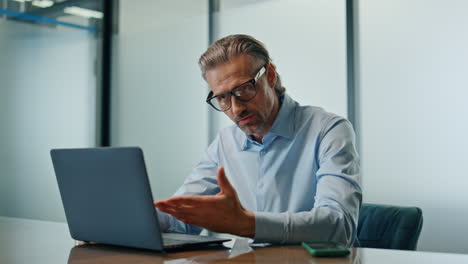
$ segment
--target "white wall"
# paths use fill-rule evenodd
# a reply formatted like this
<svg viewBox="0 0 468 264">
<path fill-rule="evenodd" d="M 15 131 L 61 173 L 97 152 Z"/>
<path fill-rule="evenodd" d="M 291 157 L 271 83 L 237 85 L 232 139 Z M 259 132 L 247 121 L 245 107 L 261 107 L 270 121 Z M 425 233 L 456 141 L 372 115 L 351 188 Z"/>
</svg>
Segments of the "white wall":
<svg viewBox="0 0 468 264">
<path fill-rule="evenodd" d="M 467 105 L 468 91 L 468 2 L 463 0 L 360 0 L 359 4 L 360 72 L 360 135 L 364 188 L 364 202 L 414 206 L 422 207 L 424 217 L 424 224 L 418 248 L 423 250 L 468 253 L 468 191 L 468 179 L 465 167 L 468 162 L 468 109 Z"/>
<path fill-rule="evenodd" d="M 63 209 L 49 153 L 50 148 L 65 147 L 80 147 L 93 146 L 95 142 L 95 93 L 96 85 L 94 73 L 95 41 L 93 36 L 83 30 L 58 29 L 0 19 L 0 198 L 0 216 L 6 216 L 61 221 L 65 220 Z"/>
<path fill-rule="evenodd" d="M 119 32 L 114 41 L 112 120 L 112 146 L 141 146 L 144 152 L 154 199 L 167 198 L 173 194 L 187 176 L 192 168 L 202 157 L 207 145 L 208 132 L 206 94 L 206 87 L 197 65 L 198 58 L 208 46 L 208 10 L 207 1 L 193 1 L 189 0 L 163 1 L 144 0 L 137 3 L 133 1 L 120 1 L 119 12 Z"/>
<path fill-rule="evenodd" d="M 337 0 L 264 0 L 251 1 L 221 0 L 221 8 L 214 18 L 216 39 L 232 34 L 249 34 L 261 41 L 266 45 L 275 64 L 289 95 L 301 104 L 320 106 L 331 112 L 347 117 L 346 58 L 346 40 L 345 1 Z M 212 121 L 212 133 L 216 133 L 220 128 L 233 123 L 223 113 L 214 113 Z"/>
</svg>

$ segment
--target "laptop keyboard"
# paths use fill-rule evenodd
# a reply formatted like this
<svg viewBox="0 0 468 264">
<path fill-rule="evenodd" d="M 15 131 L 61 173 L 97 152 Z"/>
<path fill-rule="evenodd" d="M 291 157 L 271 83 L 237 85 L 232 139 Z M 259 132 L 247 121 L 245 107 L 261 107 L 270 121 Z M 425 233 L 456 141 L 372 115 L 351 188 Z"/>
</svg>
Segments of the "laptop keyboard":
<svg viewBox="0 0 468 264">
<path fill-rule="evenodd" d="M 207 242 L 207 243 L 216 240 L 220 240 L 219 238 L 209 237 L 208 236 L 192 235 L 173 233 L 164 233 L 162 234 L 163 244 L 165 247 L 175 245 L 191 244 Z"/>
<path fill-rule="evenodd" d="M 163 245 L 165 246 L 169 246 L 182 244 L 186 244 L 188 242 L 186 241 L 180 240 L 167 238 L 163 238 Z"/>
</svg>

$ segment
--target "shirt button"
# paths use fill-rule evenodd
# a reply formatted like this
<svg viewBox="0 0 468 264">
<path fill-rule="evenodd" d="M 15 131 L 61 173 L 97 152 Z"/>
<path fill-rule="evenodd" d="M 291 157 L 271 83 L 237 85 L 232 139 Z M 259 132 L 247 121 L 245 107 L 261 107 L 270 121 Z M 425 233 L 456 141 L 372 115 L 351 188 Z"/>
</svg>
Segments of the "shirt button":
<svg viewBox="0 0 468 264">
<path fill-rule="evenodd" d="M 258 186 L 260 189 L 263 188 L 264 184 L 263 182 L 260 182 Z"/>
</svg>

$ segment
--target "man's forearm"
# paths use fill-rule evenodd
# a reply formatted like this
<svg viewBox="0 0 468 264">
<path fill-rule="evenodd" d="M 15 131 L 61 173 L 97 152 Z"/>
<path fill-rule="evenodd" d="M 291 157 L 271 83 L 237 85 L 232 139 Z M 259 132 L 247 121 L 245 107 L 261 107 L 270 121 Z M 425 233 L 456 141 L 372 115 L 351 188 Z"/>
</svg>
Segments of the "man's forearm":
<svg viewBox="0 0 468 264">
<path fill-rule="evenodd" d="M 354 239 L 353 234 L 355 231 L 355 225 L 353 220 L 341 213 L 330 208 L 325 207 L 315 209 L 309 212 L 289 213 L 275 213 L 255 212 L 256 226 L 255 241 L 259 242 L 282 243 L 299 243 L 305 241 L 333 241 L 351 245 Z"/>
</svg>

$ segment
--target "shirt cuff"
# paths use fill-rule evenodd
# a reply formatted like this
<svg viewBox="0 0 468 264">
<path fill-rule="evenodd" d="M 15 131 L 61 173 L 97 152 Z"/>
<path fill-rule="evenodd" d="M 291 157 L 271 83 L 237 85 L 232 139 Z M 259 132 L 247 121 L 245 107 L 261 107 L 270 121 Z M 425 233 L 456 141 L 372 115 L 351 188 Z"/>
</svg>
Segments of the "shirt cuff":
<svg viewBox="0 0 468 264">
<path fill-rule="evenodd" d="M 284 235 L 288 233 L 286 229 L 288 220 L 287 214 L 283 213 L 257 212 L 255 212 L 255 234 L 254 241 L 264 243 L 264 242 L 273 243 L 284 243 L 288 240 Z"/>
<path fill-rule="evenodd" d="M 160 211 L 156 209 L 158 216 L 159 225 L 161 233 L 162 232 L 167 232 L 169 229 L 171 225 L 171 219 L 169 215 Z"/>
</svg>

